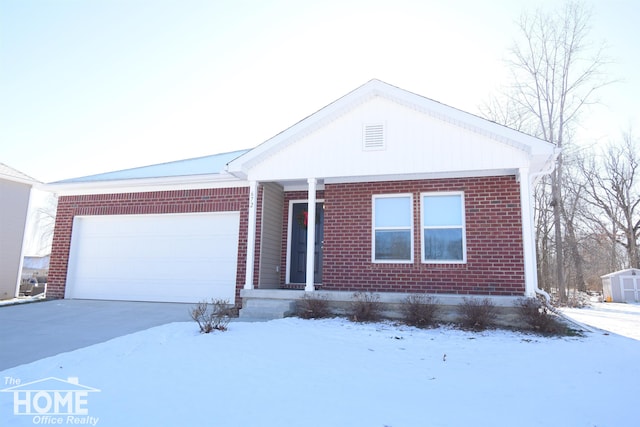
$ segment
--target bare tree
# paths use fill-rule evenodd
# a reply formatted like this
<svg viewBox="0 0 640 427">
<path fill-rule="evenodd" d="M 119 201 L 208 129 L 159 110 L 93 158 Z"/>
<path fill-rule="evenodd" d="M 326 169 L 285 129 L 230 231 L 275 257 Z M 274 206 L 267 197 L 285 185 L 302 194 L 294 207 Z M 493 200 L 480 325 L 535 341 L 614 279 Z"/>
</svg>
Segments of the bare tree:
<svg viewBox="0 0 640 427">
<path fill-rule="evenodd" d="M 624 134 L 622 144 L 610 145 L 600 157 L 603 161 L 599 162 L 594 157 L 583 161 L 582 169 L 585 179 L 586 200 L 594 209 L 590 217 L 593 224 L 609 237 L 613 244 L 619 244 L 625 249 L 628 267 L 640 268 L 640 156 L 637 145 L 631 133 Z M 615 257 L 615 247 L 611 253 Z"/>
<path fill-rule="evenodd" d="M 532 134 L 536 133 L 536 127 L 532 119 L 531 114 L 518 103 L 509 97 L 498 98 L 494 97 L 483 103 L 479 108 L 482 115 L 489 120 L 519 131 Z"/>
<path fill-rule="evenodd" d="M 537 268 L 537 273 L 539 286 L 547 292 L 551 294 L 552 280 L 550 272 L 554 263 L 552 256 L 552 252 L 550 248 L 553 243 L 551 240 L 553 225 L 552 209 L 550 205 L 550 200 L 545 190 L 548 183 L 544 182 L 548 180 L 546 176 L 541 183 L 534 189 L 534 219 L 536 234 Z"/>
<path fill-rule="evenodd" d="M 589 41 L 591 12 L 582 2 L 570 1 L 557 10 L 548 12 L 539 9 L 532 13 L 523 13 L 518 23 L 519 35 L 509 53 L 507 64 L 511 72 L 511 84 L 504 92 L 506 105 L 511 105 L 512 116 L 502 123 L 520 123 L 523 129 L 561 148 L 566 145 L 582 112 L 587 105 L 597 102 L 596 91 L 611 82 L 602 73 L 607 61 L 604 55 L 604 45 L 595 49 Z M 561 153 L 550 181 L 550 192 L 553 221 L 555 256 L 555 280 L 561 301 L 566 301 L 563 221 L 569 218 L 563 205 L 564 159 Z M 495 102 L 485 105 L 484 114 L 493 119 L 500 119 L 500 111 L 495 109 Z"/>
<path fill-rule="evenodd" d="M 593 232 L 585 234 L 582 239 L 580 245 L 581 252 L 584 260 L 585 274 L 585 279 L 588 290 L 596 292 L 602 292 L 602 285 L 601 276 L 608 273 L 619 270 L 623 268 L 621 261 L 625 258 L 624 253 L 621 254 L 621 246 L 612 243 L 608 235 L 597 230 L 593 230 Z"/>
<path fill-rule="evenodd" d="M 580 248 L 580 244 L 581 234 L 579 228 L 585 207 L 583 197 L 585 191 L 584 184 L 581 180 L 576 168 L 569 165 L 567 172 L 565 175 L 563 203 L 561 205 L 561 213 L 565 228 L 564 239 L 567 258 L 571 260 L 567 270 L 569 274 L 565 274 L 565 279 L 567 279 L 567 288 L 570 288 L 572 284 L 574 289 L 580 292 L 586 291 L 586 283 L 584 269 L 584 262 Z"/>
<path fill-rule="evenodd" d="M 32 230 L 33 241 L 38 243 L 38 253 L 48 253 L 50 252 L 54 229 L 57 206 L 57 197 L 53 194 L 49 194 L 44 204 L 36 209 L 33 213 L 35 226 Z"/>
</svg>

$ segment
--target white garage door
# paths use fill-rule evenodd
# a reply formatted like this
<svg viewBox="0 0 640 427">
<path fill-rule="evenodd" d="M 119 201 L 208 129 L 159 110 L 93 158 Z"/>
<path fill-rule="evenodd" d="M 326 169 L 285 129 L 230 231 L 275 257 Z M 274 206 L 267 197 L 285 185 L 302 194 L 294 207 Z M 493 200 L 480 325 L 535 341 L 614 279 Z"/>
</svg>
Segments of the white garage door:
<svg viewBox="0 0 640 427">
<path fill-rule="evenodd" d="M 73 227 L 65 298 L 146 301 L 187 302 L 191 303 L 214 298 L 226 299 L 234 304 L 238 246 L 239 212 L 223 212 L 219 213 L 187 214 L 83 216 L 75 217 Z"/>
</svg>

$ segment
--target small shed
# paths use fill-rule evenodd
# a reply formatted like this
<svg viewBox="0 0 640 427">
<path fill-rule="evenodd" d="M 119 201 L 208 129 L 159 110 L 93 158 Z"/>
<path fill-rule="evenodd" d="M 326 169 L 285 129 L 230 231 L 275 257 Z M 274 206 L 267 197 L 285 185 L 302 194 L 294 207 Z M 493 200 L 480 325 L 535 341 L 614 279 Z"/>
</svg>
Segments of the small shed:
<svg viewBox="0 0 640 427">
<path fill-rule="evenodd" d="M 601 276 L 603 288 L 603 297 L 605 302 L 640 302 L 640 269 L 632 268 L 615 272 Z"/>
</svg>

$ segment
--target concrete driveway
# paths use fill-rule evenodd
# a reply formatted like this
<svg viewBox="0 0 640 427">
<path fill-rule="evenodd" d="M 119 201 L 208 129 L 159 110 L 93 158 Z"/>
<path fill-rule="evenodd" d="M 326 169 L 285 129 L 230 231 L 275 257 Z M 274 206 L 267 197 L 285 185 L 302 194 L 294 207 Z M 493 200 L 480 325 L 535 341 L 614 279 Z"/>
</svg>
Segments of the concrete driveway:
<svg viewBox="0 0 640 427">
<path fill-rule="evenodd" d="M 54 300 L 50 301 L 4 306 L 0 306 L 0 371 L 61 353 L 70 351 L 112 339 L 124 335 L 172 322 L 192 321 L 188 312 L 194 304 L 134 302 L 81 300 Z"/>
</svg>

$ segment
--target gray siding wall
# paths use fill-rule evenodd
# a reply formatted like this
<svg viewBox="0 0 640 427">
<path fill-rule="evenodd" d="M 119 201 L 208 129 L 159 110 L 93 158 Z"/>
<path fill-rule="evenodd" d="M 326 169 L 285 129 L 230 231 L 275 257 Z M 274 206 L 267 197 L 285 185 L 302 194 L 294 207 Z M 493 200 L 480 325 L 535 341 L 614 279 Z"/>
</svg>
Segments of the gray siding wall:
<svg viewBox="0 0 640 427">
<path fill-rule="evenodd" d="M 271 183 L 263 184 L 263 200 L 261 236 L 259 271 L 259 287 L 265 289 L 274 289 L 280 287 L 280 272 L 279 272 L 283 238 L 282 233 L 282 223 L 284 204 L 284 191 L 279 185 Z"/>
<path fill-rule="evenodd" d="M 23 240 L 29 204 L 31 186 L 24 184 L 8 181 L 0 180 L 0 300 L 12 298 L 15 296 L 20 274 Z"/>
</svg>

